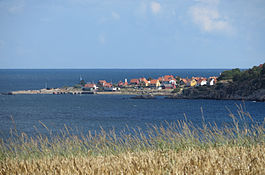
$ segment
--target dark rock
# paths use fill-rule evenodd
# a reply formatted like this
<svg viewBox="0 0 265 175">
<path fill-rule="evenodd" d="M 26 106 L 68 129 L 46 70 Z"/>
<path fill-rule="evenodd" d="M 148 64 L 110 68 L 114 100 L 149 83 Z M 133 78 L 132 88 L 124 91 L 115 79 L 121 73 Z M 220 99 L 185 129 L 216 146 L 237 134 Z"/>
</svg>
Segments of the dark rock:
<svg viewBox="0 0 265 175">
<path fill-rule="evenodd" d="M 81 94 L 95 94 L 95 92 L 93 91 L 85 91 L 81 92 Z"/>
<path fill-rule="evenodd" d="M 0 93 L 0 95 L 13 95 L 13 93 L 12 92 L 9 92 L 5 93 Z"/>
<path fill-rule="evenodd" d="M 132 99 L 155 99 L 157 98 L 153 95 L 140 95 L 136 96 L 130 98 Z"/>
</svg>

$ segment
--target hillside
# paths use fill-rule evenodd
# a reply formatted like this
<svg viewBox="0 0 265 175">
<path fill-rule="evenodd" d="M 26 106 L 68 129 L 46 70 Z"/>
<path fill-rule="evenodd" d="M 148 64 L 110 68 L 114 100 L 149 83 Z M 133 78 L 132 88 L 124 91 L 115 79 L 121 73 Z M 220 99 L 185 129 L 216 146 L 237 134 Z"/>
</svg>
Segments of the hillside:
<svg viewBox="0 0 265 175">
<path fill-rule="evenodd" d="M 239 69 L 233 69 L 228 71 L 224 71 L 220 76 L 216 85 L 214 86 L 191 87 L 191 88 L 184 89 L 182 93 L 171 98 L 188 98 L 195 99 L 199 98 L 212 99 L 225 99 L 246 100 L 261 101 L 265 101 L 265 64 L 261 64 L 260 66 L 255 66 L 250 69 L 242 71 Z"/>
</svg>

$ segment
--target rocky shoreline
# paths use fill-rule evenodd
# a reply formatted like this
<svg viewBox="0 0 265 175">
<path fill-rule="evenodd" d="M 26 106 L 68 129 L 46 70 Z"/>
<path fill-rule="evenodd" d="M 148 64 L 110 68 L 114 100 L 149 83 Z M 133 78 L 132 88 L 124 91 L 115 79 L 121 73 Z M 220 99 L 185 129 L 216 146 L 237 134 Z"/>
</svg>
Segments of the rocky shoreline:
<svg viewBox="0 0 265 175">
<path fill-rule="evenodd" d="M 254 101 L 265 102 L 265 89 L 260 89 L 255 91 L 250 94 L 244 95 L 240 95 L 240 94 L 235 92 L 229 93 L 227 91 L 219 90 L 214 89 L 214 88 L 205 87 L 203 88 L 191 88 L 187 89 L 180 94 L 171 95 L 166 97 L 168 99 L 205 99 L 224 100 L 235 100 Z"/>
<path fill-rule="evenodd" d="M 232 96 L 225 98 L 219 98 L 208 96 L 188 96 L 176 95 L 173 95 L 165 97 L 167 99 L 191 99 L 189 100 L 196 99 L 201 99 L 218 100 L 235 100 L 248 101 L 265 102 L 265 100 L 263 97 L 262 99 L 260 98 L 243 97 L 237 96 Z"/>
<path fill-rule="evenodd" d="M 171 91 L 167 90 L 161 90 L 157 91 L 151 90 L 130 90 L 110 91 L 86 91 L 78 89 L 72 88 L 66 88 L 68 89 L 62 88 L 53 88 L 49 89 L 31 90 L 23 90 L 0 93 L 0 95 L 34 95 L 38 94 L 49 95 L 54 94 L 52 95 L 69 94 L 75 95 L 80 94 L 89 94 L 108 95 L 131 95 L 142 96 L 140 95 L 147 96 L 167 96 L 171 94 Z"/>
</svg>

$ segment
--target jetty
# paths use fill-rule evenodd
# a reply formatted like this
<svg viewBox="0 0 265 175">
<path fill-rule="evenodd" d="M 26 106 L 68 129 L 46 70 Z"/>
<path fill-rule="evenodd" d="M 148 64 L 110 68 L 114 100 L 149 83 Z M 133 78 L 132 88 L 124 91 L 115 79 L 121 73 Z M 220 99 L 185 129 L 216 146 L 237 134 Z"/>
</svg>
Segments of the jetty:
<svg viewBox="0 0 265 175">
<path fill-rule="evenodd" d="M 74 95 L 79 94 L 96 94 L 96 92 L 92 91 L 86 91 L 71 89 L 55 88 L 56 89 L 51 88 L 53 89 L 48 89 L 32 90 L 26 90 L 12 91 L 7 94 L 10 95 L 16 95 L 23 94 L 28 95 L 33 94 L 31 95 L 38 94 L 52 94 L 56 95 L 63 94 L 70 94 Z"/>
</svg>

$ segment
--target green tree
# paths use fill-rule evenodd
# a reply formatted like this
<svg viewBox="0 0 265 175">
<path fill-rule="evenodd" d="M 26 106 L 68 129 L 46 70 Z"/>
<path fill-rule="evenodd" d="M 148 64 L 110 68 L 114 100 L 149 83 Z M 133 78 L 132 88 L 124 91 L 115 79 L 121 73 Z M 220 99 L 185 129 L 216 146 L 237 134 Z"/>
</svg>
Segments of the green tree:
<svg viewBox="0 0 265 175">
<path fill-rule="evenodd" d="M 220 80 L 232 80 L 236 75 L 236 78 L 239 78 L 241 74 L 241 72 L 239 68 L 235 68 L 237 69 L 234 69 L 222 72 L 219 78 L 217 79 Z"/>
</svg>

